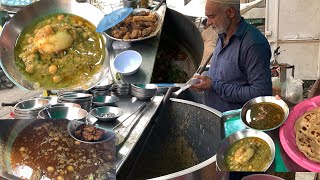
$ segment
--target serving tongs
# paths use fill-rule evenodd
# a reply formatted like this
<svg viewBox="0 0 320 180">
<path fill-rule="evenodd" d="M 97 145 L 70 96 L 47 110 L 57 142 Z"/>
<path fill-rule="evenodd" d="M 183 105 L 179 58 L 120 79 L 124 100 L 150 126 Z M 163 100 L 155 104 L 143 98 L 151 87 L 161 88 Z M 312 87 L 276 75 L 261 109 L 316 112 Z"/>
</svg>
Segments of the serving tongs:
<svg viewBox="0 0 320 180">
<path fill-rule="evenodd" d="M 146 102 L 142 104 L 139 108 L 128 117 L 124 120 L 115 126 L 112 130 L 113 130 L 117 129 L 120 125 L 130 117 L 137 112 L 138 112 L 130 124 L 122 131 L 118 130 L 116 134 L 117 138 L 117 144 L 116 142 L 117 149 L 120 149 L 124 143 L 129 137 L 129 136 L 140 120 L 141 117 L 146 113 L 149 108 L 153 103 L 153 101 L 156 95 L 154 96 L 153 96 L 149 102 Z"/>
<path fill-rule="evenodd" d="M 112 128 L 112 130 L 115 130 L 116 129 L 121 125 L 127 120 L 131 117 L 138 112 L 140 112 L 142 108 L 144 108 L 146 106 L 147 102 L 144 102 L 141 106 L 127 117 L 122 121 Z"/>
</svg>

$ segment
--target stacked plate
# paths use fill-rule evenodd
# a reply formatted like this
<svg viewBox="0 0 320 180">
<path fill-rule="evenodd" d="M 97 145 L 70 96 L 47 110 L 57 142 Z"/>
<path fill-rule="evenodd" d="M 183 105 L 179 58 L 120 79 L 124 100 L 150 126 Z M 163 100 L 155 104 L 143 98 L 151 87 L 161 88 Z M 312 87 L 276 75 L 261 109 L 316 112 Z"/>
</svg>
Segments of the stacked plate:
<svg viewBox="0 0 320 180">
<path fill-rule="evenodd" d="M 58 96 L 66 94 L 82 93 L 86 94 L 90 91 L 82 90 L 75 90 L 73 91 L 58 91 L 57 94 Z"/>
<path fill-rule="evenodd" d="M 38 98 L 33 98 L 35 99 L 30 99 L 23 101 L 20 102 L 14 106 L 14 111 L 15 119 L 36 119 L 39 111 L 50 106 L 50 101 L 46 99 Z"/>
<path fill-rule="evenodd" d="M 157 86 L 154 84 L 135 84 L 137 85 L 132 85 L 131 92 L 131 94 L 137 98 L 138 99 L 144 101 L 149 100 L 154 96 L 156 95 L 157 91 Z"/>
<path fill-rule="evenodd" d="M 82 107 L 78 104 L 74 103 L 57 103 L 50 106 L 51 107 L 69 107 L 80 108 Z"/>
<path fill-rule="evenodd" d="M 77 93 L 67 93 L 58 96 L 58 103 L 75 103 L 80 105 L 82 109 L 84 109 L 89 112 L 90 111 L 93 97 L 91 94 Z"/>
<path fill-rule="evenodd" d="M 130 93 L 131 85 L 129 84 L 114 84 L 112 87 L 112 91 L 114 94 L 119 96 L 130 95 Z"/>
</svg>

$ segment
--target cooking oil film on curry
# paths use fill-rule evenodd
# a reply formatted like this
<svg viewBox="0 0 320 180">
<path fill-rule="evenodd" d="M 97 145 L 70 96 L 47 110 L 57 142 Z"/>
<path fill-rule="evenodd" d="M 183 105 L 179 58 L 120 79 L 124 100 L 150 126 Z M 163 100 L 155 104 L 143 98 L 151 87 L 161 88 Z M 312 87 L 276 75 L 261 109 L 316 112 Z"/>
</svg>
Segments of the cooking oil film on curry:
<svg viewBox="0 0 320 180">
<path fill-rule="evenodd" d="M 18 179 L 18 177 L 24 179 L 115 179 L 116 174 L 115 159 L 115 140 L 113 132 L 81 124 L 75 130 L 76 137 L 71 136 L 68 132 L 68 126 L 72 121 L 61 119 L 51 120 L 53 119 L 45 119 L 39 120 L 31 119 L 29 120 L 4 120 L 0 122 L 1 127 L 8 127 L 8 131 L 2 131 L 0 142 L 2 146 L 0 147 L 1 161 L 0 166 L 1 174 L 4 178 L 13 179 Z"/>
<path fill-rule="evenodd" d="M 250 129 L 245 129 L 236 132 L 230 135 L 223 140 L 220 145 L 219 149 L 217 153 L 217 166 L 220 171 L 247 171 L 245 172 L 254 171 L 262 172 L 268 170 L 274 160 L 275 154 L 275 145 L 271 137 L 267 134 L 261 131 Z"/>
<path fill-rule="evenodd" d="M 108 70 L 107 58 L 108 58 L 105 46 L 106 40 L 104 36 L 95 31 L 100 19 L 104 16 L 103 12 L 94 6 L 88 3 L 79 3 L 73 0 L 67 1 L 59 0 L 54 2 L 47 0 L 42 0 L 31 4 L 20 10 L 4 27 L 0 39 L 1 48 L 0 52 L 1 66 L 6 74 L 19 88 L 31 90 L 36 89 L 89 89 L 99 83 L 102 79 L 106 77 Z M 11 29 L 16 29 L 16 31 L 11 31 Z M 83 13 L 84 11 L 89 13 Z"/>
<path fill-rule="evenodd" d="M 243 107 L 241 111 L 241 118 L 243 123 L 249 128 L 264 131 L 270 131 L 276 129 L 282 125 L 286 120 L 288 118 L 289 112 L 289 108 L 287 104 L 281 99 L 277 99 L 276 97 L 272 96 L 262 96 L 253 99 L 247 102 Z"/>
</svg>

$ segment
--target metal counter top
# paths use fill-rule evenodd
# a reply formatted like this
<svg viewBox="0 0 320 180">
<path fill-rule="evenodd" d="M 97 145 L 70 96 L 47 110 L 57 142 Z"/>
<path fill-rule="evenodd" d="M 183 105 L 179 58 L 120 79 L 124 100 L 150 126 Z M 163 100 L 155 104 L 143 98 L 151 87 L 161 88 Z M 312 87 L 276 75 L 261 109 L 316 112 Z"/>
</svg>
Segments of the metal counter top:
<svg viewBox="0 0 320 180">
<path fill-rule="evenodd" d="M 161 29 L 157 35 L 157 36 L 145 40 L 133 42 L 126 43 L 124 42 L 120 42 L 126 47 L 121 49 L 114 49 L 114 43 L 120 43 L 109 38 L 107 38 L 107 49 L 109 54 L 110 64 L 109 64 L 111 71 L 113 79 L 118 83 L 139 84 L 146 84 L 150 83 L 157 53 L 158 48 L 160 43 Z M 132 75 L 116 75 L 118 74 L 113 64 L 115 56 L 126 50 L 134 50 L 140 53 L 142 57 L 142 65 L 136 73 Z M 166 11 L 166 5 L 162 5 L 156 12 L 162 17 L 161 22 L 162 27 L 163 23 Z"/>
<path fill-rule="evenodd" d="M 158 109 L 163 99 L 163 95 L 159 95 L 154 97 L 154 98 L 146 112 L 139 119 L 135 119 L 137 113 L 129 118 L 124 123 L 114 130 L 116 133 L 118 140 L 123 140 L 123 137 L 129 134 L 127 138 L 122 142 L 120 148 L 117 144 L 116 170 L 118 170 L 126 159 L 129 154 L 135 145 L 138 141 L 144 130 L 148 125 Z M 149 101 L 138 101 L 135 97 L 129 96 L 119 96 L 119 101 L 115 105 L 120 108 L 124 109 L 124 115 L 118 118 L 117 122 L 108 122 L 98 121 L 94 122 L 96 126 L 107 129 L 111 129 L 119 123 L 121 122 L 134 112 L 145 102 L 151 102 Z M 90 119 L 92 124 L 94 120 Z M 132 131 L 130 130 L 133 126 Z"/>
</svg>

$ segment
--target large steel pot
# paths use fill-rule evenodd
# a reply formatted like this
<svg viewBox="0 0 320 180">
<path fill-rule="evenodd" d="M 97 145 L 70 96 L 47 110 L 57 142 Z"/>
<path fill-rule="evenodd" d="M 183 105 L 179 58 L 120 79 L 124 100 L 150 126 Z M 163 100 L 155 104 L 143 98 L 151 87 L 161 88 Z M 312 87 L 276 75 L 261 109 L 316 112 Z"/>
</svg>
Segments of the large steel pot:
<svg viewBox="0 0 320 180">
<path fill-rule="evenodd" d="M 11 150 L 17 137 L 21 132 L 21 131 L 29 125 L 43 120 L 43 121 L 47 121 L 50 119 L 28 119 L 18 120 L 14 119 L 16 120 L 1 120 L 0 123 L 0 179 L 4 179 L 2 178 L 13 180 L 21 180 L 20 178 L 16 177 L 12 168 L 11 159 Z M 115 143 L 115 140 L 114 135 L 110 135 L 113 137 L 107 141 L 101 142 L 99 142 L 101 146 L 101 147 L 106 148 L 105 151 L 110 151 L 110 149 L 103 145 L 108 144 L 111 146 Z M 111 176 L 114 176 L 110 179 L 114 179 L 115 170 L 115 166 L 111 165 L 112 169 L 108 172 L 106 171 L 105 173 Z M 79 148 L 88 148 L 92 146 L 89 144 L 84 143 L 79 146 Z M 22 171 L 21 170 L 20 175 L 30 176 L 30 172 L 30 171 Z M 65 119 L 56 119 L 54 120 L 50 120 L 51 122 L 56 121 L 54 122 L 61 121 L 69 121 Z M 41 179 L 49 179 L 42 175 Z M 67 131 L 67 126 L 66 124 L 65 130 Z M 23 172 L 28 172 L 24 175 Z M 81 145 L 85 145 L 85 147 L 83 146 Z M 33 173 L 33 171 L 31 171 L 31 173 Z M 114 152 L 112 153 L 115 153 L 115 149 Z"/>
<path fill-rule="evenodd" d="M 178 12 L 174 10 L 167 8 L 162 29 L 161 38 L 153 71 L 151 83 L 184 83 L 193 76 L 200 64 L 202 59 L 204 47 L 202 36 L 197 27 L 189 18 Z M 170 76 L 170 72 L 174 68 L 182 70 L 186 73 L 187 77 L 186 79 L 177 78 L 174 80 L 167 80 L 168 76 Z M 185 57 L 178 56 L 181 52 L 187 56 Z M 159 80 L 161 76 L 164 80 Z"/>
<path fill-rule="evenodd" d="M 165 106 L 164 113 L 157 118 L 154 125 L 151 129 L 146 141 L 142 147 L 137 146 L 131 152 L 135 152 L 140 148 L 136 160 L 133 153 L 124 163 L 117 172 L 117 179 L 146 179 L 150 178 L 163 179 L 227 179 L 228 173 L 216 171 L 216 153 L 224 133 L 220 119 L 221 113 L 211 108 L 197 103 L 184 100 L 171 98 L 167 105 Z"/>
<path fill-rule="evenodd" d="M 16 41 L 23 29 L 31 23 L 37 18 L 53 13 L 68 13 L 80 16 L 89 21 L 93 24 L 97 26 L 105 14 L 100 10 L 94 6 L 88 3 L 79 3 L 74 0 L 41 0 L 27 6 L 18 12 L 4 27 L 0 37 L 0 64 L 3 69 L 5 73 L 10 79 L 13 82 L 19 87 L 23 89 L 33 90 L 35 88 L 32 83 L 26 80 L 16 67 L 15 62 L 14 52 Z M 98 73 L 94 75 L 90 81 L 85 84 L 88 89 L 98 84 L 102 79 L 106 77 L 107 73 L 106 67 L 108 66 L 107 60 L 108 56 L 106 51 L 105 61 L 102 70 Z"/>
</svg>

